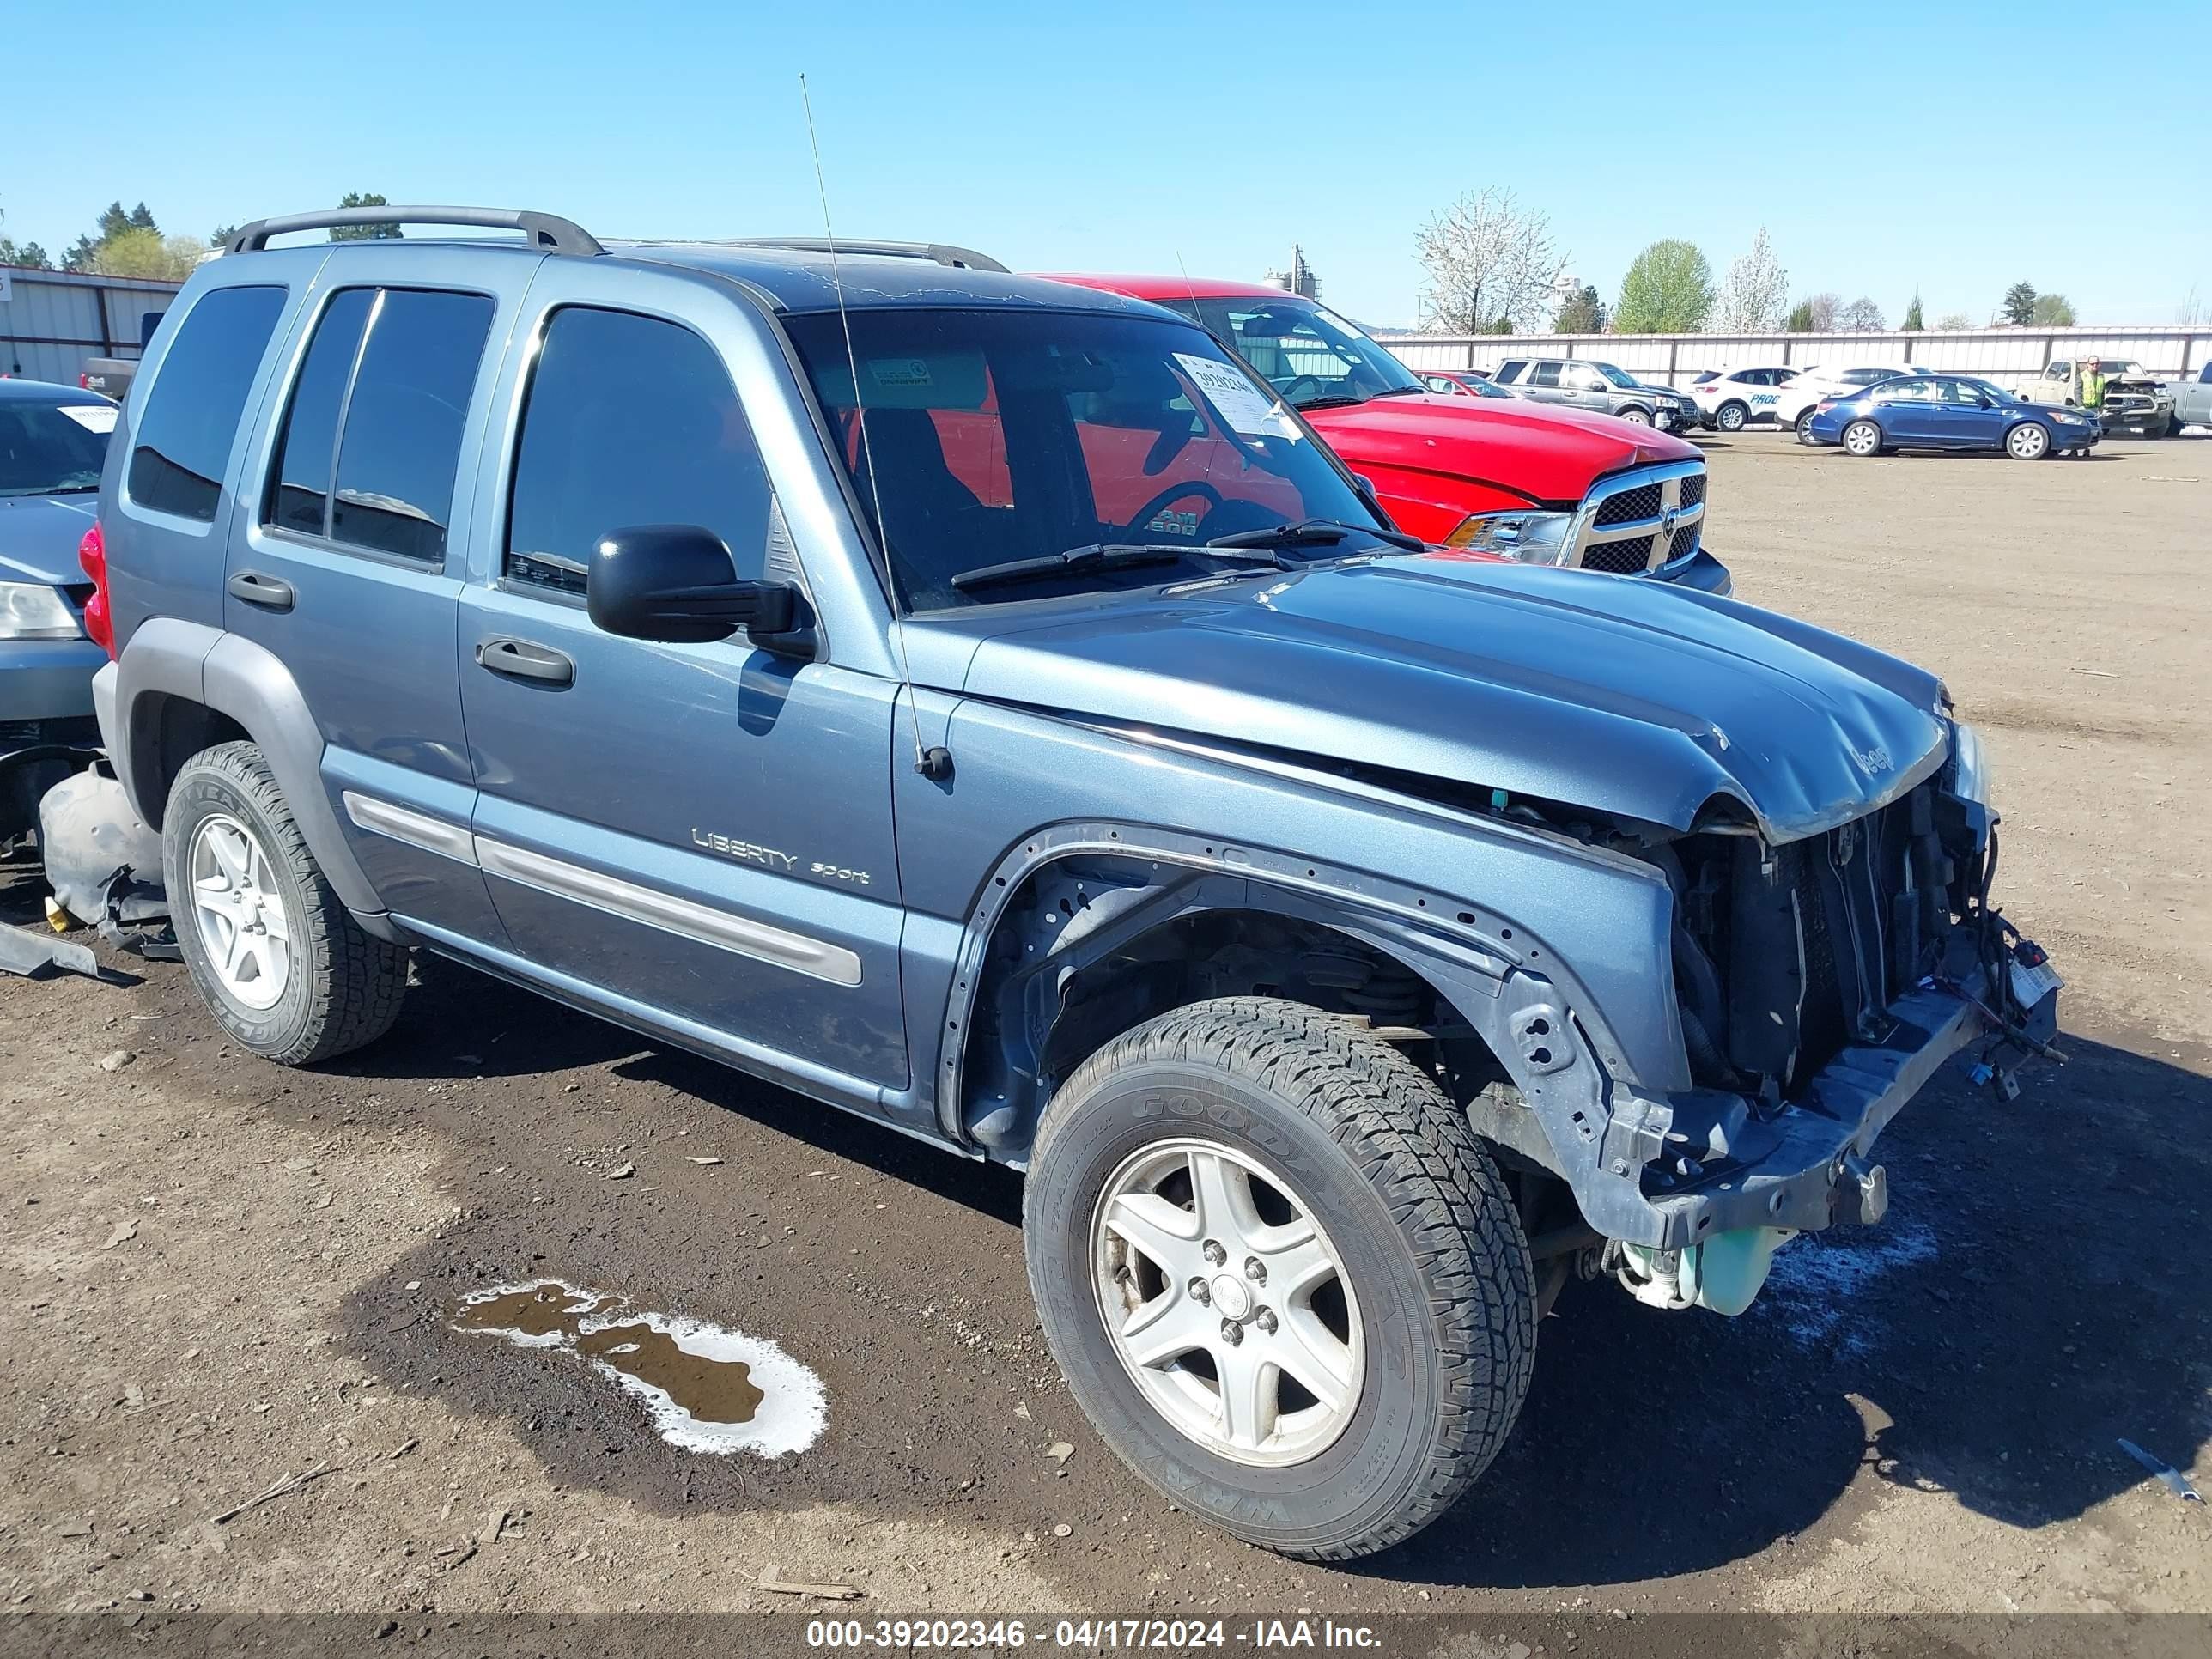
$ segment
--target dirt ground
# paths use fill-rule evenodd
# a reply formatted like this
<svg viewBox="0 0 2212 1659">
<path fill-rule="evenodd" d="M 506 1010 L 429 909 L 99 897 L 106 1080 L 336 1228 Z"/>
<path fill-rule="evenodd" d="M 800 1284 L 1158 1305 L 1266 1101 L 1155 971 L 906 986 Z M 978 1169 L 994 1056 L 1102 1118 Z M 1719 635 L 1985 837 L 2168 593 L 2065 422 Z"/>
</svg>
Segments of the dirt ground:
<svg viewBox="0 0 2212 1659">
<path fill-rule="evenodd" d="M 1016 1182 L 431 959 L 392 1037 L 322 1074 L 282 1073 L 226 1048 L 178 966 L 129 962 L 135 985 L 0 980 L 0 1605 L 24 1613 L 103 1608 L 422 1612 L 811 1609 L 757 1587 L 763 1573 L 856 1586 L 859 1612 L 1474 1612 L 1507 1620 L 1581 1611 L 2212 1611 L 2212 1510 L 2180 1501 L 2118 1450 L 2124 1436 L 2212 1483 L 2212 1302 L 2196 1261 L 2212 1170 L 2212 903 L 2202 811 L 2212 805 L 2212 439 L 2107 445 L 2086 462 L 1846 459 L 1758 433 L 1713 441 L 1711 543 L 1735 568 L 1741 593 L 1939 667 L 1993 748 L 2005 821 L 1999 895 L 2067 974 L 2068 1066 L 2037 1073 L 2010 1106 L 1946 1081 L 1884 1138 L 1893 1208 L 1882 1228 L 1793 1245 L 1763 1301 L 1741 1320 L 1649 1311 L 1607 1285 L 1574 1285 L 1544 1328 L 1534 1386 L 1513 1443 L 1467 1504 L 1413 1544 L 1349 1571 L 1291 1565 L 1200 1528 L 1139 1483 L 1088 1431 L 1040 1341 L 1020 1265 Z M 773 1339 L 823 1379 L 830 1426 L 814 1449 L 776 1462 L 679 1451 L 571 1352 L 522 1350 L 447 1328 L 459 1294 L 541 1274 Z M 31 920 L 40 890 L 22 872 L 0 882 L 0 914 Z M 224 1522 L 222 1513 L 320 1466 L 333 1471 Z"/>
</svg>

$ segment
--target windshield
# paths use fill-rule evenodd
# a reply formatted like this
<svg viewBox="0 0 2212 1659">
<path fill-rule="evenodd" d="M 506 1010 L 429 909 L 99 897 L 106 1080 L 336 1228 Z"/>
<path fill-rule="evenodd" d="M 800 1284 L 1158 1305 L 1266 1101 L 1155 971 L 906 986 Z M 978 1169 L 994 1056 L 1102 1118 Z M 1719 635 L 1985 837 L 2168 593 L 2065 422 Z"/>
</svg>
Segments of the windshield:
<svg viewBox="0 0 2212 1659">
<path fill-rule="evenodd" d="M 1591 364 L 1614 386 L 1625 389 L 1637 389 L 1640 384 L 1637 380 L 1616 366 L 1608 363 L 1599 362 Z"/>
<path fill-rule="evenodd" d="M 868 308 L 850 315 L 863 416 L 838 315 L 819 313 L 786 319 L 859 500 L 890 552 L 903 600 L 917 611 L 1029 598 L 1042 592 L 1145 585 L 1252 568 L 1206 550 L 1206 541 L 1295 523 L 1330 520 L 1350 528 L 1314 549 L 1320 557 L 1379 550 L 1388 532 L 1303 425 L 1202 331 L 1164 320 L 1109 313 Z M 1133 544 L 1171 556 L 1133 565 L 1079 559 L 1054 575 L 1015 586 L 954 582 L 998 565 Z"/>
<path fill-rule="evenodd" d="M 52 404 L 12 398 L 0 401 L 0 496 L 22 496 L 67 493 L 88 493 L 97 490 L 117 410 L 107 403 Z"/>
<path fill-rule="evenodd" d="M 1345 319 L 1309 301 L 1285 294 L 1281 299 L 1235 297 L 1198 300 L 1198 317 L 1218 337 L 1233 342 L 1239 354 L 1287 400 L 1297 407 L 1326 407 L 1364 402 L 1375 397 L 1425 391 L 1412 370 Z M 1175 307 L 1188 314 L 1188 304 Z"/>
</svg>

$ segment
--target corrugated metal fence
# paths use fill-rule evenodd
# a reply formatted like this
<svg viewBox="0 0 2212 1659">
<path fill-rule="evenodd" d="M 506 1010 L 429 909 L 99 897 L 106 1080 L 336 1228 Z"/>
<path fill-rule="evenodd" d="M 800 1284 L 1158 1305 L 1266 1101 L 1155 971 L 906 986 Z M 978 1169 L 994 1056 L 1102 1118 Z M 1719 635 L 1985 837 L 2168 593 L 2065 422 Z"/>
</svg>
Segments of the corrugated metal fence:
<svg viewBox="0 0 2212 1659">
<path fill-rule="evenodd" d="M 135 359 L 139 356 L 143 313 L 166 312 L 181 285 L 165 282 L 0 266 L 0 374 L 74 386 L 87 359 L 100 356 Z"/>
<path fill-rule="evenodd" d="M 2025 385 L 2052 361 L 2088 356 L 2139 361 L 2148 370 L 2180 379 L 2193 374 L 2212 354 L 2212 325 L 2064 329 L 2012 328 L 1954 331 L 1761 334 L 1458 336 L 1430 334 L 1388 334 L 1376 337 L 1412 368 L 1492 368 L 1505 357 L 1580 357 L 1611 362 L 1640 379 L 1664 385 L 1687 384 L 1699 370 L 1772 366 L 1914 364 L 1936 370 L 1975 374 L 2012 387 Z"/>
</svg>

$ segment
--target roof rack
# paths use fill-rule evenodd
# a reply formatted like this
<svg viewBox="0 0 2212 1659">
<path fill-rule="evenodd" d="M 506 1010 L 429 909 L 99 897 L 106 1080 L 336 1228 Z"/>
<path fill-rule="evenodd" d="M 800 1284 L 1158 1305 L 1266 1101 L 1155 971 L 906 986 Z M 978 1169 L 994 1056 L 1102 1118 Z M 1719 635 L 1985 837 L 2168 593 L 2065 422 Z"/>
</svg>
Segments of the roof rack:
<svg viewBox="0 0 2212 1659">
<path fill-rule="evenodd" d="M 264 250 L 271 236 L 306 230 L 362 225 L 412 224 L 463 226 L 522 231 L 528 246 L 550 252 L 595 257 L 605 252 L 600 243 L 586 230 L 568 219 L 534 211 L 441 206 L 380 205 L 368 207 L 336 208 L 255 221 L 240 228 L 227 243 L 225 252 L 233 254 Z"/>
<path fill-rule="evenodd" d="M 886 240 L 830 239 L 817 237 L 739 238 L 721 245 L 783 249 L 814 252 L 924 258 L 947 267 L 1009 274 L 1007 267 L 984 253 L 953 245 Z"/>
</svg>

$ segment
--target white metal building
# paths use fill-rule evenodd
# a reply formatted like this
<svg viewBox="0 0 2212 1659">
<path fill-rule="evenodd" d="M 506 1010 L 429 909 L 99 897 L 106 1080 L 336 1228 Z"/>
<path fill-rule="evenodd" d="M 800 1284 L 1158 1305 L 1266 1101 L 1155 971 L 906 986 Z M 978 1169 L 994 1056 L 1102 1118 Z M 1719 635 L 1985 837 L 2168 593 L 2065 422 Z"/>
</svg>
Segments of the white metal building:
<svg viewBox="0 0 2212 1659">
<path fill-rule="evenodd" d="M 2003 328 L 1972 331 L 1740 335 L 1582 335 L 1467 336 L 1391 333 L 1376 337 L 1413 368 L 1492 368 L 1505 357 L 1582 357 L 1610 362 L 1645 380 L 1664 385 L 1686 384 L 1699 370 L 1782 365 L 1913 363 L 1932 369 L 1978 375 L 2011 387 L 2026 383 L 2053 361 L 2088 356 L 2139 361 L 2148 370 L 2178 379 L 2192 375 L 2212 355 L 2212 326 L 2199 325 L 2108 328 Z"/>
<path fill-rule="evenodd" d="M 143 315 L 166 312 L 181 283 L 0 265 L 0 375 L 75 386 L 86 360 L 99 356 L 135 359 L 140 355 Z"/>
</svg>

